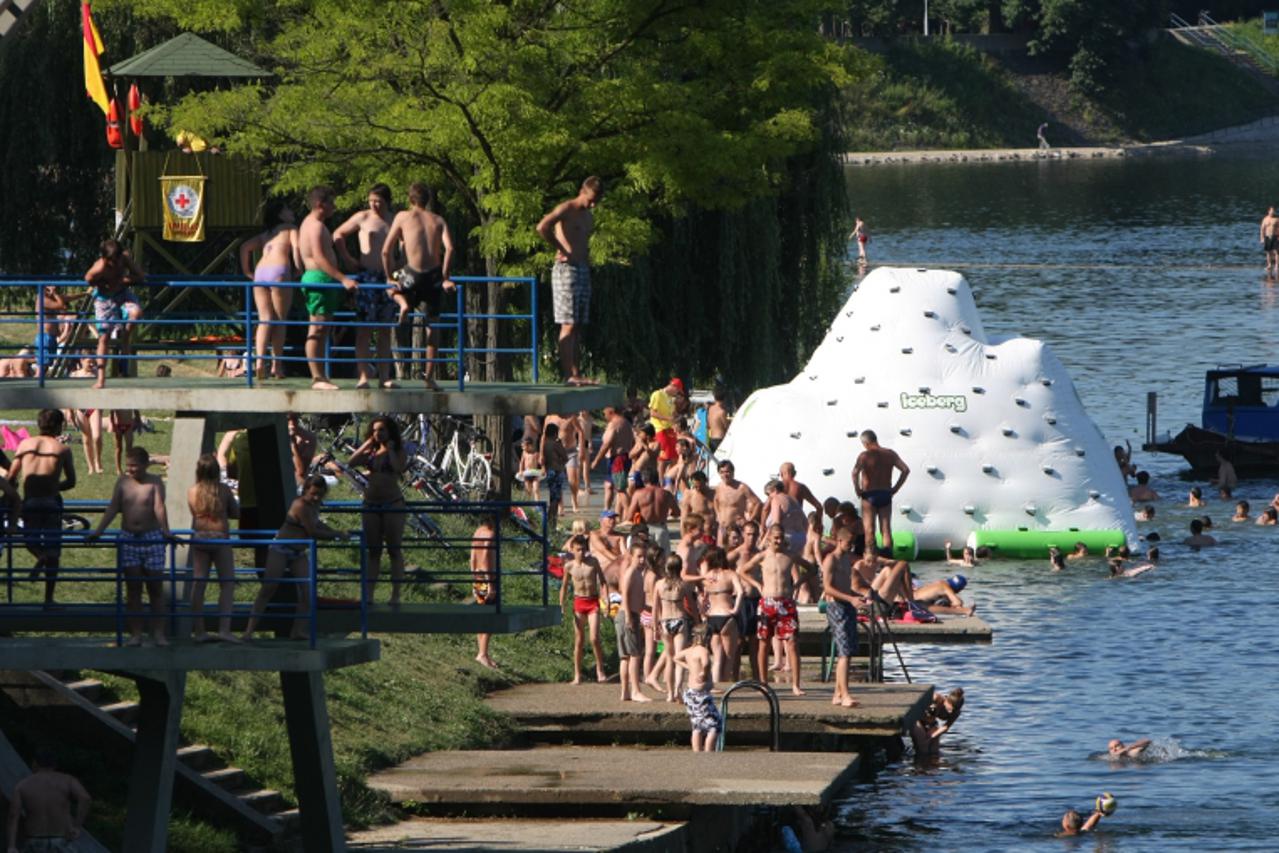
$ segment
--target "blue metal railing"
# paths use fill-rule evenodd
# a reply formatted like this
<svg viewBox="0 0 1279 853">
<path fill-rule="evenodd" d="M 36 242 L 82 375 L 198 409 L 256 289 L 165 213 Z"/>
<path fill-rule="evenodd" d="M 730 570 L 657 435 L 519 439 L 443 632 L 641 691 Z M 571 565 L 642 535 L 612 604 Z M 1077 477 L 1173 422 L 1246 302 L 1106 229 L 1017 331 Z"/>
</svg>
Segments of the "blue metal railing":
<svg viewBox="0 0 1279 853">
<path fill-rule="evenodd" d="M 453 333 L 453 346 L 440 346 L 430 364 L 453 364 L 457 373 L 457 390 L 465 391 L 467 355 L 517 355 L 529 357 L 532 382 L 539 382 L 538 281 L 532 277 L 455 276 L 454 310 L 442 313 L 429 328 Z M 173 278 L 149 278 L 144 286 L 211 289 L 236 287 L 242 291 L 241 305 L 235 313 L 225 312 L 196 316 L 177 314 L 124 322 L 127 328 L 221 327 L 236 333 L 220 344 L 195 340 L 173 344 L 177 346 L 208 344 L 210 353 L 202 356 L 183 350 L 178 353 L 142 354 L 108 353 L 102 357 L 107 363 L 203 358 L 219 361 L 225 352 L 240 353 L 245 365 L 244 382 L 249 388 L 255 385 L 255 332 L 261 325 L 286 327 L 318 325 L 344 330 L 382 330 L 386 334 L 398 328 L 399 324 L 358 321 L 354 312 L 342 310 L 323 323 L 312 324 L 309 320 L 276 319 L 262 322 L 256 311 L 252 290 L 258 286 L 343 290 L 342 284 L 303 284 L 299 282 L 257 283 L 237 279 Z M 44 388 L 51 360 L 69 354 L 50 350 L 50 336 L 44 333 L 50 320 L 59 321 L 47 310 L 44 287 L 88 286 L 82 280 L 54 276 L 37 278 L 0 278 L 0 288 L 33 288 L 34 310 L 0 312 L 0 325 L 35 325 L 36 333 L 30 346 L 39 385 Z M 529 287 L 529 309 L 527 313 L 467 314 L 464 289 L 466 285 L 515 284 Z M 490 347 L 468 340 L 467 323 L 478 320 L 511 323 L 528 322 L 529 337 L 527 346 Z M 423 348 L 391 346 L 392 358 L 357 358 L 352 346 L 335 346 L 330 337 L 322 359 L 328 376 L 330 364 L 428 364 Z M 306 355 L 294 353 L 280 357 L 283 362 L 308 362 Z M 358 284 L 360 290 L 386 290 L 387 283 Z M 78 313 L 74 322 L 96 323 L 94 316 Z M 427 322 L 425 315 L 417 312 L 410 315 L 412 323 Z M 94 354 L 84 354 L 84 358 L 99 358 Z"/>
</svg>

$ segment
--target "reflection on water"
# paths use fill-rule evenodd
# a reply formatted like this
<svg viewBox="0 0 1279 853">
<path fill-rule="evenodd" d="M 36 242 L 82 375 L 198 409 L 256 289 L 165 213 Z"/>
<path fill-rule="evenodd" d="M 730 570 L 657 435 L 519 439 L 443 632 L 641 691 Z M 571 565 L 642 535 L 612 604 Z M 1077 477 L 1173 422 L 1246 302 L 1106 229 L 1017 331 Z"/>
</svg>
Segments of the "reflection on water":
<svg viewBox="0 0 1279 853">
<path fill-rule="evenodd" d="M 839 807 L 841 849 L 1071 850 L 1274 849 L 1279 831 L 1279 747 L 1272 736 L 1279 721 L 1269 649 L 1279 628 L 1274 599 L 1279 529 L 1229 523 L 1232 505 L 1216 500 L 1203 510 L 1186 509 L 1180 459 L 1137 453 L 1138 464 L 1152 471 L 1163 499 L 1155 521 L 1140 527 L 1162 533 L 1164 559 L 1157 570 L 1135 579 L 1110 581 L 1100 559 L 1051 574 L 1046 562 L 987 564 L 972 572 L 968 589 L 997 633 L 991 646 L 902 647 L 913 676 L 945 688 L 964 685 L 969 700 L 937 767 L 919 771 L 907 762 L 885 768 L 873 782 L 854 787 Z M 972 286 L 988 332 L 1042 337 L 1066 364 L 1090 413 L 1113 443 L 1142 443 L 1146 391 L 1159 392 L 1160 429 L 1175 431 L 1198 417 L 1204 370 L 1222 362 L 1279 362 L 1279 285 L 1264 280 L 1257 225 L 1269 203 L 1263 188 L 1279 185 L 1279 166 L 1259 160 L 1123 161 L 862 168 L 848 171 L 853 204 L 871 229 L 871 262 L 960 267 Z M 1114 792 L 1120 808 L 1095 837 L 1062 841 L 1051 836 L 1066 808 L 1087 809 L 1102 790 Z M 1122 764 L 1097 759 L 1110 738 L 1153 738 L 1152 760 Z M 1197 553 L 1177 545 L 1191 517 L 1215 517 L 1219 548 Z M 1258 509 L 1269 502 L 1279 483 L 1250 481 L 1238 494 Z M 942 567 L 923 564 L 924 579 L 942 576 Z"/>
</svg>

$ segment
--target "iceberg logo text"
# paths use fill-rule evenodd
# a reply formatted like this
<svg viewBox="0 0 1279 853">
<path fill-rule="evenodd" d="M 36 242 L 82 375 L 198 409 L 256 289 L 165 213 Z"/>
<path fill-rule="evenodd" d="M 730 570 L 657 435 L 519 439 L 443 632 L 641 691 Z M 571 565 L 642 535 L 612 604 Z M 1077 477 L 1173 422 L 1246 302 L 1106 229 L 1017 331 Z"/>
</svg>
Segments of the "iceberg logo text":
<svg viewBox="0 0 1279 853">
<path fill-rule="evenodd" d="M 936 409 L 949 409 L 960 413 L 967 412 L 967 395 L 952 395 L 910 394 L 903 391 L 900 395 L 900 404 L 902 409 L 917 409 L 921 408 Z"/>
</svg>

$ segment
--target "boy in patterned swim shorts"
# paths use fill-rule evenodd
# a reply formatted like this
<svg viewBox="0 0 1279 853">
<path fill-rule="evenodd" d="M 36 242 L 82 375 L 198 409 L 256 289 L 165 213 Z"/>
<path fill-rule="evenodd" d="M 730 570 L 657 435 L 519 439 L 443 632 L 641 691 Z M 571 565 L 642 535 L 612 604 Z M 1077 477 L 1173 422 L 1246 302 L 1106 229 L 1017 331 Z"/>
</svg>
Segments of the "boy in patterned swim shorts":
<svg viewBox="0 0 1279 853">
<path fill-rule="evenodd" d="M 142 614 L 142 588 L 145 581 L 153 616 L 152 637 L 156 645 L 167 646 L 164 621 L 165 605 L 162 579 L 168 540 L 172 539 L 165 508 L 165 488 L 160 477 L 147 473 L 149 455 L 143 447 L 133 447 L 127 451 L 125 473 L 117 480 L 111 500 L 98 525 L 87 537 L 88 542 L 97 539 L 118 513 L 121 517 L 121 529 L 117 544 L 117 563 L 126 580 L 126 612 L 130 636 L 126 646 L 142 645 L 146 619 Z"/>
<path fill-rule="evenodd" d="M 674 663 L 688 671 L 688 687 L 684 690 L 682 697 L 690 718 L 691 730 L 691 747 L 694 752 L 709 752 L 714 750 L 719 733 L 723 726 L 722 717 L 711 694 L 713 684 L 710 678 L 710 662 L 706 627 L 703 623 L 692 631 L 692 644 L 675 654 Z"/>
<path fill-rule="evenodd" d="M 800 686 L 801 664 L 796 635 L 798 622 L 794 593 L 796 562 L 784 549 L 786 539 L 784 530 L 780 524 L 773 524 L 768 529 L 766 550 L 760 552 L 738 566 L 738 572 L 744 583 L 759 591 L 760 597 L 757 636 L 759 640 L 756 663 L 761 681 L 768 678 L 767 660 L 772 639 L 775 635 L 784 644 L 791 669 L 792 691 L 793 695 L 805 695 Z M 750 570 L 759 565 L 762 583 L 751 576 Z"/>
<path fill-rule="evenodd" d="M 824 596 L 826 600 L 826 615 L 836 649 L 835 690 L 831 703 L 854 708 L 859 704 L 850 694 L 848 684 L 849 659 L 857 652 L 857 637 L 856 633 L 857 615 L 856 606 L 864 600 L 854 594 L 852 558 L 855 536 L 853 528 L 845 527 L 836 532 L 834 550 L 823 559 L 821 568 Z"/>
</svg>

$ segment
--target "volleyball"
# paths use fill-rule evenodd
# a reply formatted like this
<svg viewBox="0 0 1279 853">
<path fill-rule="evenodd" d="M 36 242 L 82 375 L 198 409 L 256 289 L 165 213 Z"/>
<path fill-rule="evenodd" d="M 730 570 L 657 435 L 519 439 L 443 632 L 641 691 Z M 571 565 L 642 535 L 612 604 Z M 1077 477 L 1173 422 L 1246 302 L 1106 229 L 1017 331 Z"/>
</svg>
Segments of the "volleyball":
<svg viewBox="0 0 1279 853">
<path fill-rule="evenodd" d="M 1096 810 L 1107 816 L 1112 815 L 1115 811 L 1117 807 L 1117 802 L 1113 795 L 1108 792 L 1103 792 L 1096 800 Z"/>
</svg>

